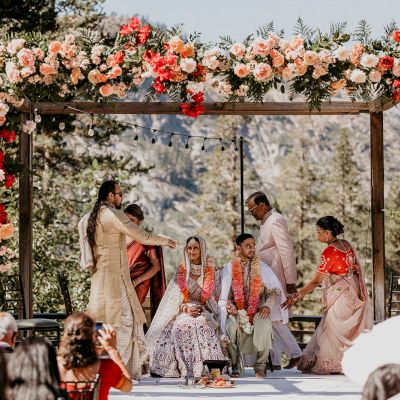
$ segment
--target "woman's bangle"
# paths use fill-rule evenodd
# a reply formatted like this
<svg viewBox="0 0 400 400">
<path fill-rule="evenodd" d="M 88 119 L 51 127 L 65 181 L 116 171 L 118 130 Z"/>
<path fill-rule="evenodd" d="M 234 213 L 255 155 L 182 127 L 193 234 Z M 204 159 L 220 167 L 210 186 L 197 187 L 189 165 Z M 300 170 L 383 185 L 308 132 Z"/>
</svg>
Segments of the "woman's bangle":
<svg viewBox="0 0 400 400">
<path fill-rule="evenodd" d="M 303 297 L 301 293 L 299 292 L 301 291 L 298 291 L 292 295 L 293 297 L 293 299 L 296 303 L 300 301 L 300 299 L 301 301 Z"/>
</svg>

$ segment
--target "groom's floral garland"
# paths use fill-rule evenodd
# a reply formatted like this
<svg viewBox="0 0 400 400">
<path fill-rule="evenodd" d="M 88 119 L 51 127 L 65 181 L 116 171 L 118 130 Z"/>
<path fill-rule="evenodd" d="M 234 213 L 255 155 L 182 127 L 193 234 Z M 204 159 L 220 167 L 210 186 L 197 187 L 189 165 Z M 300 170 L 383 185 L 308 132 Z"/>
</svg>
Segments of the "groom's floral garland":
<svg viewBox="0 0 400 400">
<path fill-rule="evenodd" d="M 209 256 L 207 256 L 204 268 L 204 274 L 203 285 L 201 295 L 201 302 L 202 304 L 206 303 L 208 299 L 212 296 L 214 290 L 215 282 L 215 262 L 213 258 Z M 185 261 L 183 260 L 179 266 L 177 280 L 178 286 L 184 298 L 184 303 L 188 303 L 187 273 Z"/>
<path fill-rule="evenodd" d="M 255 256 L 250 265 L 250 270 L 249 283 L 250 291 L 247 308 L 246 312 L 251 323 L 258 310 L 260 293 L 262 286 L 262 282 L 259 257 Z M 238 311 L 245 309 L 245 302 L 243 285 L 243 268 L 241 262 L 241 257 L 235 256 L 232 260 L 232 289 L 235 302 Z"/>
</svg>

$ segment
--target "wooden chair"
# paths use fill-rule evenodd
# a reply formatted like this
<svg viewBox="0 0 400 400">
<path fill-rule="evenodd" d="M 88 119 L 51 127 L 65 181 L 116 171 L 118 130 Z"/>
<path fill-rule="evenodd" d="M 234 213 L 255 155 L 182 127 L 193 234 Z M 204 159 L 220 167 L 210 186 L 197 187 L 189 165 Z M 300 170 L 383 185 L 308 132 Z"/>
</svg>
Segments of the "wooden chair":
<svg viewBox="0 0 400 400">
<path fill-rule="evenodd" d="M 18 329 L 24 338 L 28 334 L 35 337 L 39 332 L 42 336 L 46 336 L 54 345 L 58 346 L 60 339 L 60 325 L 57 321 L 48 319 L 41 318 L 27 319 L 26 314 L 24 294 L 22 280 L 20 275 L 10 275 L 0 274 L 0 310 L 7 312 L 19 318 L 16 320 Z M 47 333 L 49 332 L 53 334 L 42 335 L 43 333 Z"/>
<path fill-rule="evenodd" d="M 390 289 L 388 307 L 388 316 L 389 318 L 396 315 L 400 315 L 400 275 L 396 275 L 392 274 L 390 284 Z"/>
<path fill-rule="evenodd" d="M 63 271 L 57 271 L 57 275 L 58 281 L 62 294 L 64 302 L 67 317 L 73 313 L 73 307 L 69 290 L 68 285 L 68 281 Z"/>
<path fill-rule="evenodd" d="M 100 380 L 100 376 L 97 374 L 95 379 L 91 381 L 65 381 L 61 382 L 61 388 L 65 390 L 68 395 L 67 399 L 72 400 L 98 400 L 99 396 Z"/>
</svg>

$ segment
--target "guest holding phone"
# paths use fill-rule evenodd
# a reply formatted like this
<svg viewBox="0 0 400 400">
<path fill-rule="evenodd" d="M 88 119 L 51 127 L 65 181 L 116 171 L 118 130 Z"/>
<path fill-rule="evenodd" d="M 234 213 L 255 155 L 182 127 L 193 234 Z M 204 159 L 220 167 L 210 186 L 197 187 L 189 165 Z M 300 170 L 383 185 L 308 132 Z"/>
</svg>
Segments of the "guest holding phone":
<svg viewBox="0 0 400 400">
<path fill-rule="evenodd" d="M 108 396 L 110 388 L 112 387 L 124 392 L 130 392 L 132 389 L 132 382 L 131 377 L 116 347 L 116 333 L 112 326 L 107 324 L 96 323 L 85 313 L 75 313 L 68 317 L 65 323 L 65 328 L 58 355 L 58 364 L 62 381 L 87 381 L 94 380 L 98 373 L 100 376 L 100 387 L 99 400 L 106 400 Z M 68 391 L 68 385 L 64 388 Z"/>
</svg>

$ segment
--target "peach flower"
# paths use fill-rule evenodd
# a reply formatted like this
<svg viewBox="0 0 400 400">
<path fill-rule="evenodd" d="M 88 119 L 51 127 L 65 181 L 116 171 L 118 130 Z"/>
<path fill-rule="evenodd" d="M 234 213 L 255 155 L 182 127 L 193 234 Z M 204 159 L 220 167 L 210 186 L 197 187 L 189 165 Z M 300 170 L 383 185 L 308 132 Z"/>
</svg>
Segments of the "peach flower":
<svg viewBox="0 0 400 400">
<path fill-rule="evenodd" d="M 0 126 L 3 126 L 6 121 L 6 117 L 4 116 L 0 116 Z"/>
<path fill-rule="evenodd" d="M 95 69 L 92 69 L 88 74 L 88 79 L 90 83 L 94 84 L 103 83 L 107 81 L 107 77 L 106 75 L 101 73 L 99 70 Z"/>
<path fill-rule="evenodd" d="M 287 81 L 291 80 L 293 78 L 293 74 L 292 69 L 288 66 L 287 66 L 283 68 L 281 74 L 283 79 L 285 79 Z"/>
<path fill-rule="evenodd" d="M 267 40 L 264 39 L 259 37 L 253 42 L 252 46 L 255 52 L 255 54 L 259 55 L 266 56 L 269 54 L 270 50 L 270 48 Z"/>
<path fill-rule="evenodd" d="M 342 89 L 346 86 L 346 81 L 345 79 L 342 79 L 335 81 L 330 84 L 330 87 L 334 90 L 336 91 Z"/>
<path fill-rule="evenodd" d="M 33 67 L 35 63 L 35 56 L 31 49 L 22 48 L 17 54 L 17 57 L 19 62 L 21 66 L 26 67 Z"/>
<path fill-rule="evenodd" d="M 100 94 L 105 97 L 111 96 L 114 92 L 113 87 L 111 84 L 104 84 L 106 85 L 102 85 L 99 89 Z"/>
<path fill-rule="evenodd" d="M 41 73 L 45 76 L 57 74 L 57 69 L 52 65 L 47 63 L 43 63 L 40 67 L 39 69 Z"/>
<path fill-rule="evenodd" d="M 12 224 L 9 223 L 7 224 L 0 225 L 0 240 L 5 240 L 11 238 L 14 232 L 14 228 Z"/>
<path fill-rule="evenodd" d="M 298 49 L 296 48 L 300 47 L 304 45 L 304 39 L 297 35 L 295 35 L 290 43 L 290 46 L 294 49 Z"/>
<path fill-rule="evenodd" d="M 231 46 L 230 51 L 230 52 L 236 59 L 240 60 L 244 56 L 245 52 L 245 46 L 241 43 L 235 43 Z"/>
<path fill-rule="evenodd" d="M 304 57 L 304 62 L 308 65 L 314 65 L 318 60 L 318 56 L 316 52 L 308 50 L 308 51 L 305 52 Z"/>
<path fill-rule="evenodd" d="M 45 54 L 42 49 L 38 48 L 34 48 L 33 51 L 33 52 L 39 61 L 42 61 L 44 59 L 45 55 Z"/>
<path fill-rule="evenodd" d="M 250 66 L 242 63 L 239 64 L 238 64 L 234 67 L 234 71 L 235 75 L 239 77 L 239 78 L 243 78 L 247 76 L 250 72 Z"/>
<path fill-rule="evenodd" d="M 12 83 L 16 83 L 14 84 L 21 82 L 22 80 L 20 73 L 20 72 L 17 67 L 13 62 L 10 61 L 6 63 L 6 65 L 5 69 L 8 80 Z"/>
<path fill-rule="evenodd" d="M 257 81 L 267 81 L 272 75 L 272 69 L 270 65 L 265 63 L 260 63 L 255 66 L 253 73 L 254 76 Z"/>
<path fill-rule="evenodd" d="M 109 79 L 114 79 L 122 75 L 122 69 L 119 65 L 114 65 L 108 75 Z"/>
<path fill-rule="evenodd" d="M 49 53 L 52 54 L 56 54 L 60 52 L 62 48 L 62 45 L 60 41 L 54 41 L 50 43 L 49 48 Z"/>
<path fill-rule="evenodd" d="M 180 53 L 182 57 L 194 57 L 195 53 L 194 49 L 194 45 L 191 43 L 189 43 L 185 45 L 184 46 Z"/>
<path fill-rule="evenodd" d="M 272 63 L 275 68 L 277 68 L 283 65 L 285 61 L 285 59 L 283 55 L 279 53 L 273 58 Z"/>
<path fill-rule="evenodd" d="M 82 73 L 80 68 L 73 68 L 70 75 L 71 81 L 74 85 L 77 85 L 80 79 L 83 79 L 84 77 Z"/>
<path fill-rule="evenodd" d="M 184 43 L 181 38 L 179 38 L 178 36 L 174 36 L 168 41 L 169 49 L 176 53 L 180 53 L 183 49 L 184 45 Z"/>
<path fill-rule="evenodd" d="M 35 73 L 36 69 L 34 68 L 29 67 L 25 67 L 21 69 L 20 73 L 22 78 L 26 78 Z"/>
<path fill-rule="evenodd" d="M 295 70 L 297 76 L 302 76 L 306 73 L 308 69 L 308 65 L 304 63 L 299 63 L 301 64 L 294 64 L 296 65 Z"/>
</svg>

